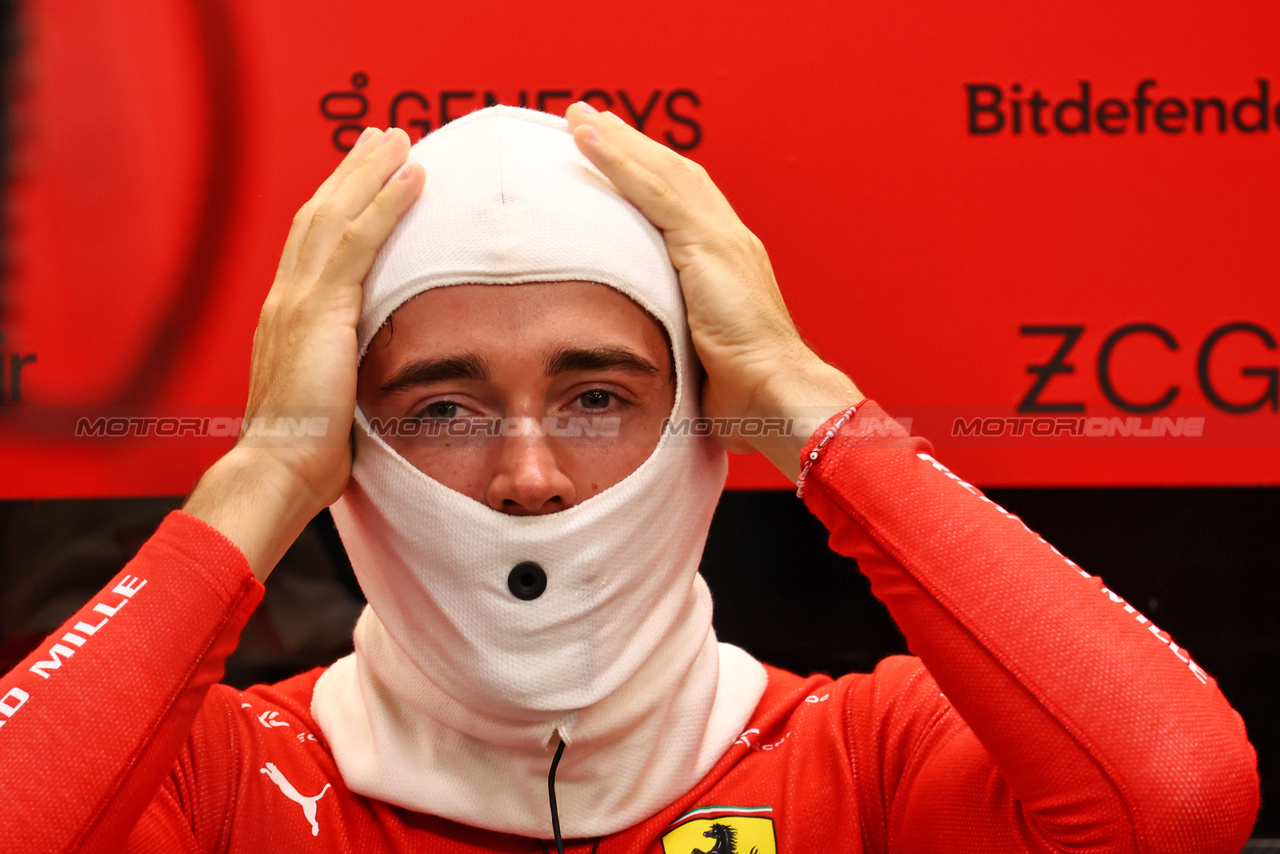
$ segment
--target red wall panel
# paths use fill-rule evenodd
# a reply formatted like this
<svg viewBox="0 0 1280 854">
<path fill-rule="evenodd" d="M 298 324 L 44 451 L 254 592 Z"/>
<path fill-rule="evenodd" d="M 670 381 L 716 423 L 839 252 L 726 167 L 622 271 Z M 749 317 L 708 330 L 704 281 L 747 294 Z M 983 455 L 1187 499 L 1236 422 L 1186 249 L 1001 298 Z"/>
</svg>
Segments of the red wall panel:
<svg viewBox="0 0 1280 854">
<path fill-rule="evenodd" d="M 364 125 L 398 123 L 414 136 L 492 100 L 560 110 L 584 96 L 704 163 L 769 250 L 798 324 L 815 347 L 936 446 L 949 465 L 982 485 L 1280 484 L 1277 374 L 1280 328 L 1275 201 L 1280 185 L 1280 7 L 1267 3 L 989 3 L 619 4 L 222 3 L 157 2 L 141 7 L 88 0 L 75 4 L 28 2 L 9 221 L 13 265 L 0 318 L 0 497 L 182 493 L 231 440 L 225 436 L 75 437 L 76 422 L 101 417 L 234 418 L 243 406 L 251 332 L 291 216 Z M 737 487 L 786 485 L 759 459 L 736 459 L 731 481 Z"/>
</svg>

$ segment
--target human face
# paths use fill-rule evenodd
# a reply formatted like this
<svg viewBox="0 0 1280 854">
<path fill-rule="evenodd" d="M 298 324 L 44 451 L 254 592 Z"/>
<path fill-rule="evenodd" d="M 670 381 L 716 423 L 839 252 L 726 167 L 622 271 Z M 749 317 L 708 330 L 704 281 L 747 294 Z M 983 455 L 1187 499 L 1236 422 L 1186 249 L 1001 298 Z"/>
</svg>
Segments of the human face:
<svg viewBox="0 0 1280 854">
<path fill-rule="evenodd" d="M 357 399 L 366 417 L 398 424 L 397 429 L 380 431 L 385 441 L 415 467 L 437 481 L 496 510 L 514 515 L 541 515 L 567 509 L 621 481 L 651 455 L 674 404 L 674 381 L 669 344 L 661 326 L 632 300 L 610 287 L 588 281 L 509 285 L 460 285 L 431 289 L 403 304 L 370 343 L 359 371 Z M 574 436 L 572 419 L 600 419 L 577 422 L 580 435 Z"/>
</svg>

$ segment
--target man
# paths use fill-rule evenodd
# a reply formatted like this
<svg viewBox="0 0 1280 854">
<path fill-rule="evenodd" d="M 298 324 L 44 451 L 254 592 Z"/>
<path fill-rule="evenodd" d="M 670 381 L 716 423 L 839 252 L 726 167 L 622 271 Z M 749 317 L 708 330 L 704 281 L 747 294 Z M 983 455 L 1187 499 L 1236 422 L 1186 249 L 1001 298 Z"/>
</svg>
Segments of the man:
<svg viewBox="0 0 1280 854">
<path fill-rule="evenodd" d="M 4 792 L 0 842 L 16 850 L 541 850 L 548 840 L 580 850 L 711 851 L 1235 851 L 1244 842 L 1257 807 L 1257 775 L 1242 724 L 1208 677 L 1166 634 L 931 457 L 801 341 L 784 308 L 763 250 L 700 168 L 582 103 L 562 121 L 526 111 L 495 107 L 450 124 L 408 153 L 404 133 L 370 131 L 296 218 L 256 335 L 248 415 L 317 410 L 354 429 L 354 464 L 346 436 L 277 446 L 246 441 L 215 464 L 123 575 L 0 684 Z M 708 442 L 662 426 L 701 415 L 824 425 L 749 440 L 794 479 L 842 552 L 856 557 L 917 654 L 841 680 L 785 674 L 715 641 L 706 589 L 693 571 L 723 474 L 723 454 Z M 239 692 L 211 685 L 275 562 L 312 515 L 336 500 L 334 515 L 371 604 L 356 630 L 356 656 L 281 684 Z"/>
</svg>

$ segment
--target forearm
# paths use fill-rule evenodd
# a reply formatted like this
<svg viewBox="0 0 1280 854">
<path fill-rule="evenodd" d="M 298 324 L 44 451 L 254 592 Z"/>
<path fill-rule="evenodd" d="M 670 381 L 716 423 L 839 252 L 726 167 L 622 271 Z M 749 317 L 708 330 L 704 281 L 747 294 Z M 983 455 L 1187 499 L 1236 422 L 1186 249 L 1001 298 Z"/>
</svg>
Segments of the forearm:
<svg viewBox="0 0 1280 854">
<path fill-rule="evenodd" d="M 320 500 L 300 485 L 281 464 L 269 455 L 242 446 L 234 449 L 216 462 L 201 478 L 183 506 L 183 510 L 217 530 L 235 545 L 258 580 L 264 581 L 307 524 L 324 505 Z"/>
<path fill-rule="evenodd" d="M 1065 843 L 1131 840 L 1139 851 L 1224 851 L 1244 840 L 1257 805 L 1255 761 L 1240 720 L 1211 681 L 1174 642 L 1031 531 L 927 456 L 925 442 L 908 438 L 872 404 L 863 405 L 853 426 L 862 436 L 842 435 L 828 446 L 810 471 L 806 493 L 807 504 L 829 526 L 833 548 L 855 558 L 946 696 L 968 724 L 1037 833 Z"/>
<path fill-rule="evenodd" d="M 180 513 L 171 515 L 122 572 L 0 682 L 0 791 L 0 851 L 117 851 L 170 768 L 209 687 L 222 676 L 224 660 L 236 644 L 240 630 L 261 597 L 263 588 L 249 573 L 243 557 L 231 543 L 197 519 Z"/>
</svg>

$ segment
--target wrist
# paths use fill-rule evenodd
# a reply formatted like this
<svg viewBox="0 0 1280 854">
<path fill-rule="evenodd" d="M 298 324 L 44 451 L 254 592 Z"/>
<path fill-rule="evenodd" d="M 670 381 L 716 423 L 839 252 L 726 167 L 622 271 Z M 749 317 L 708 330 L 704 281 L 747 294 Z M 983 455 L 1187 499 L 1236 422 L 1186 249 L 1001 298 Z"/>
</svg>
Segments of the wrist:
<svg viewBox="0 0 1280 854">
<path fill-rule="evenodd" d="M 860 403 L 866 398 L 846 374 L 811 354 L 811 359 L 797 361 L 773 374 L 761 386 L 754 400 L 753 409 L 774 418 L 783 418 L 789 428 L 783 436 L 764 436 L 753 442 L 756 450 L 762 453 L 791 480 L 795 481 L 800 471 L 800 456 L 805 446 L 817 428 L 833 416 Z"/>
<path fill-rule="evenodd" d="M 237 446 L 217 461 L 202 475 L 183 506 L 184 511 L 200 519 L 219 531 L 242 551 L 255 577 L 264 581 L 276 564 L 306 525 L 325 505 L 305 484 L 292 475 L 282 463 L 258 449 Z"/>
</svg>

